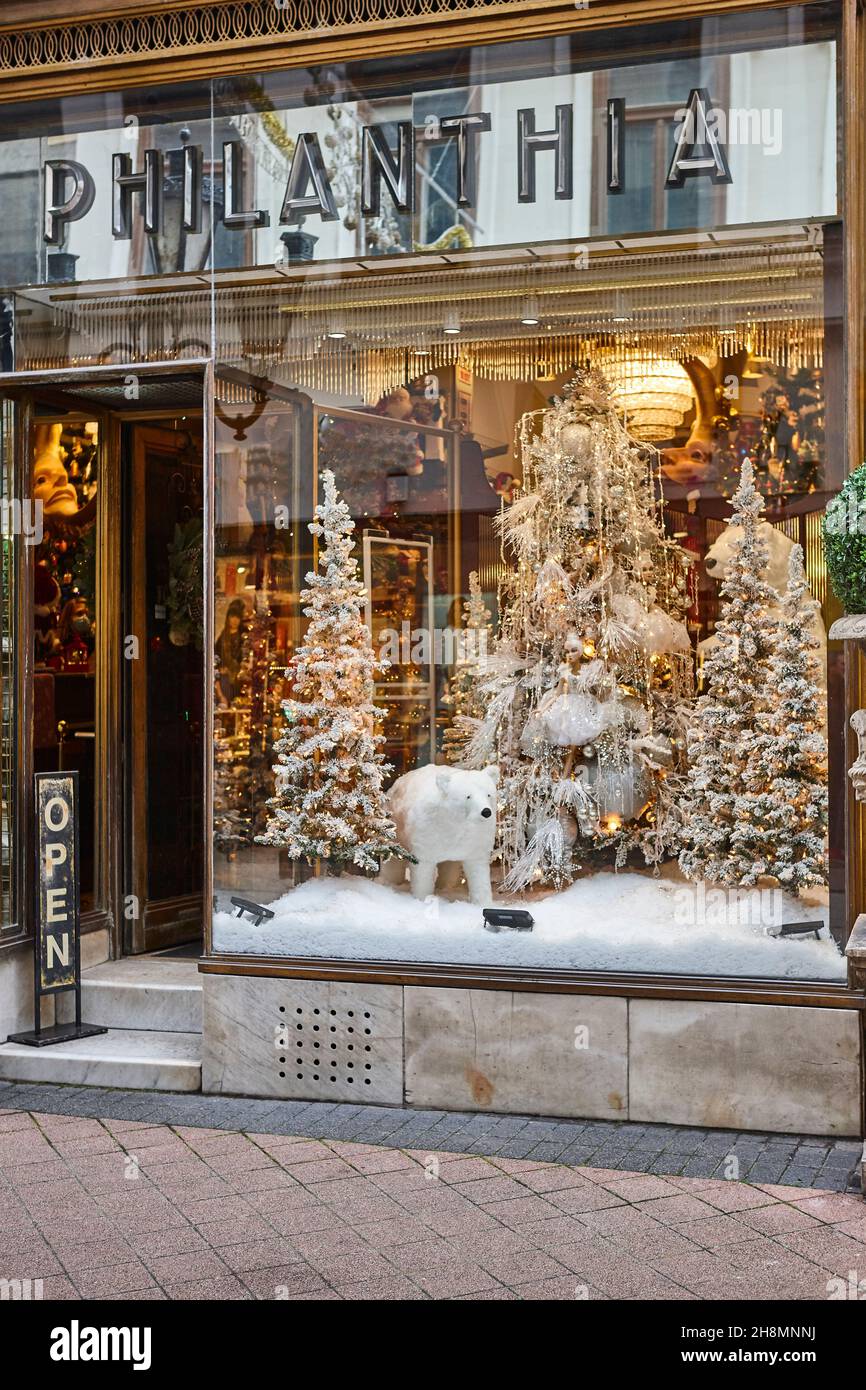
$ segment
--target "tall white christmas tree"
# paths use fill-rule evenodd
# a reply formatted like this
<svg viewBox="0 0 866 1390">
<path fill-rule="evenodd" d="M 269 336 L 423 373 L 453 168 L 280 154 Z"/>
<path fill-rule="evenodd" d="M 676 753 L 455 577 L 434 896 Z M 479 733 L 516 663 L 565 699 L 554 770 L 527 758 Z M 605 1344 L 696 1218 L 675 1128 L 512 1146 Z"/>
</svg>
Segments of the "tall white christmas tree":
<svg viewBox="0 0 866 1390">
<path fill-rule="evenodd" d="M 813 882 L 814 853 L 823 854 L 823 815 L 818 794 L 820 750 L 812 738 L 817 726 L 817 697 L 806 629 L 805 581 L 799 577 L 790 584 L 780 624 L 777 592 L 761 577 L 769 557 L 758 530 L 764 503 L 755 487 L 751 463 L 746 459 L 734 497 L 731 524 L 739 530 L 721 589 L 722 611 L 714 633 L 717 640 L 704 663 L 704 692 L 696 701 L 689 731 L 689 768 L 682 804 L 684 846 L 678 862 L 689 878 L 741 886 L 753 885 L 761 876 L 774 874 L 791 886 Z M 795 747 L 799 734 L 784 727 L 800 711 L 804 744 L 798 755 Z M 795 801 L 788 811 L 783 804 L 789 794 Z"/>
<path fill-rule="evenodd" d="M 382 784 L 388 768 L 379 749 L 384 737 L 375 732 L 374 677 L 383 664 L 376 659 L 363 613 L 366 593 L 357 575 L 357 564 L 352 555 L 354 525 L 347 506 L 338 496 L 332 471 L 322 472 L 323 498 L 308 529 L 321 541 L 317 571 L 307 573 L 304 615 L 310 619 L 304 641 L 293 659 L 294 697 L 283 702 L 286 729 L 276 743 L 276 793 L 268 803 L 271 813 L 265 833 L 257 837 L 258 843 L 283 847 L 292 859 L 325 860 L 338 867 L 347 862 L 374 872 L 384 858 L 410 856 L 398 845 Z"/>
<path fill-rule="evenodd" d="M 780 619 L 772 629 L 772 650 L 767 663 L 765 697 L 755 715 L 755 743 L 743 775 L 744 790 L 740 798 L 741 818 L 731 838 L 739 856 L 751 860 L 751 870 L 739 880 L 745 886 L 768 874 L 777 878 L 782 886 L 796 890 L 824 884 L 827 880 L 825 835 L 828 815 L 827 752 L 816 649 L 819 645 L 811 630 L 812 604 L 805 575 L 802 548 L 796 544 L 791 550 L 788 581 Z"/>
<path fill-rule="evenodd" d="M 508 566 L 500 591 L 501 627 L 480 689 L 484 711 L 462 759 L 471 768 L 498 761 L 500 770 L 499 848 L 509 892 L 542 883 L 558 887 L 573 880 L 593 855 L 621 864 L 634 846 L 652 863 L 672 852 L 676 824 L 672 811 L 680 760 L 678 711 L 693 689 L 692 652 L 683 619 L 687 605 L 687 556 L 664 532 L 657 493 L 657 458 L 627 433 L 604 379 L 594 373 L 577 379 L 550 407 L 524 418 L 519 429 L 524 493 L 502 513 L 500 528 Z"/>
</svg>

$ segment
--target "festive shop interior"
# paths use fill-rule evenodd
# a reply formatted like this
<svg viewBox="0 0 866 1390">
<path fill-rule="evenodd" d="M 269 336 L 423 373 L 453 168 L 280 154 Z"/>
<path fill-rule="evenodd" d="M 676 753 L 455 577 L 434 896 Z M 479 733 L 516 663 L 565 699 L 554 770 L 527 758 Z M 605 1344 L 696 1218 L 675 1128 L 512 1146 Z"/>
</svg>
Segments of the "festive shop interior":
<svg viewBox="0 0 866 1390">
<path fill-rule="evenodd" d="M 860 673 L 857 576 L 860 437 L 856 169 L 862 23 L 852 3 L 690 5 L 635 26 L 617 5 L 453 5 L 403 4 L 393 33 L 370 4 L 364 48 L 306 31 L 294 7 L 201 5 L 190 23 L 201 41 L 227 23 L 227 52 L 196 65 L 141 17 L 121 85 L 93 21 L 86 81 L 43 78 L 38 97 L 2 82 L 2 463 L 4 474 L 1 1018 L 12 1026 L 30 1007 L 34 771 L 77 771 L 84 980 L 116 982 L 105 1084 L 117 1084 L 124 1034 L 196 1036 L 204 1090 L 846 1134 L 862 1133 L 864 946 L 859 930 L 862 826 L 852 778 Z M 204 1021 L 184 1028 L 129 1012 L 132 984 L 188 970 Z M 5 1047 L 0 1075 L 45 1078 L 60 1054 Z M 174 55 L 155 82 L 147 42 Z"/>
</svg>

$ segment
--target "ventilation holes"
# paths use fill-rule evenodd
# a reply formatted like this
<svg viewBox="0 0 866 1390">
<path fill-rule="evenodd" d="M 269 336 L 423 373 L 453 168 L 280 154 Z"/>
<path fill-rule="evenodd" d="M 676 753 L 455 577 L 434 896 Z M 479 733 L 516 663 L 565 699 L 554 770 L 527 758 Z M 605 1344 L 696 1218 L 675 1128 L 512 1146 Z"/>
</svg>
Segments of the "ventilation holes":
<svg viewBox="0 0 866 1390">
<path fill-rule="evenodd" d="M 315 1090 L 325 1084 L 346 1089 L 372 1086 L 372 1052 L 373 1016 L 370 1010 L 310 1007 L 280 1005 L 278 1011 L 281 1016 L 291 1011 L 295 1018 L 295 1032 L 294 1079 Z M 278 1078 L 283 1081 L 287 1078 L 285 1048 L 289 1044 L 284 1031 L 282 1049 L 278 1057 Z M 327 1041 L 320 1040 L 319 1033 L 326 1031 Z M 324 1048 L 327 1058 L 321 1056 Z M 365 1041 L 358 1040 L 361 1034 Z"/>
</svg>

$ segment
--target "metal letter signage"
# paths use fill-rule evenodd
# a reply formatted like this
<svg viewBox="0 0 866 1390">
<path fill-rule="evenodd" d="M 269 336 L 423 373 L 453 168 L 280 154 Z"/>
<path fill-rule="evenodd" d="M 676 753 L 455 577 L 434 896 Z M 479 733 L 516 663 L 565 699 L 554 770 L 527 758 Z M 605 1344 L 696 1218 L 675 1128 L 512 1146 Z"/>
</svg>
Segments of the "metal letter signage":
<svg viewBox="0 0 866 1390">
<path fill-rule="evenodd" d="M 708 176 L 714 184 L 732 183 L 732 178 L 726 155 L 716 128 L 717 114 L 706 89 L 696 87 L 690 91 L 687 107 L 679 113 L 676 143 L 665 183 L 666 189 L 681 188 L 688 177 Z"/>
<path fill-rule="evenodd" d="M 808 131 L 812 156 L 826 160 L 828 176 L 808 188 L 789 179 L 783 195 L 773 179 L 773 217 L 796 220 L 835 215 L 838 200 L 828 151 L 836 129 L 829 46 L 814 45 L 814 82 L 793 94 L 776 73 L 762 108 L 713 103 L 709 86 L 692 87 L 684 103 L 653 120 L 669 151 L 657 173 L 641 144 L 649 107 L 632 96 L 606 95 L 601 104 L 567 99 L 576 81 L 480 82 L 479 101 L 491 96 L 490 109 L 434 113 L 426 95 L 414 94 L 407 106 L 416 118 L 364 120 L 381 112 L 378 99 L 332 102 L 316 116 L 317 129 L 295 130 L 292 123 L 308 119 L 292 107 L 270 113 L 267 125 L 252 113 L 231 115 L 232 130 L 221 131 L 221 147 L 193 143 L 190 128 L 180 129 L 180 147 L 172 147 L 169 124 L 154 129 L 160 144 L 133 152 L 112 151 L 110 131 L 83 131 L 79 148 L 97 162 L 93 170 L 73 158 L 51 158 L 42 163 L 42 239 L 60 252 L 69 240 L 88 267 L 83 279 L 101 277 L 103 257 L 74 226 L 97 205 L 96 187 L 111 195 L 99 199 L 100 209 L 110 202 L 112 237 L 128 243 L 137 228 L 147 237 L 176 236 L 178 220 L 187 235 L 201 235 L 205 205 L 211 222 L 234 234 L 322 222 L 319 252 L 328 260 L 351 258 L 355 251 L 339 229 L 356 232 L 361 218 L 410 218 L 412 225 L 382 242 L 376 229 L 371 240 L 377 254 L 426 247 L 427 187 L 436 207 L 471 214 L 460 223 L 474 248 L 513 244 L 513 211 L 526 229 L 525 205 L 537 205 L 543 240 L 603 233 L 612 205 L 591 211 L 596 190 L 606 199 L 622 195 L 633 182 L 631 166 L 639 161 L 644 183 L 657 181 L 664 196 L 621 202 L 615 220 L 618 232 L 662 231 L 695 214 L 675 207 L 682 189 L 738 182 L 761 189 L 765 160 L 781 154 L 783 115 L 797 111 L 797 131 Z M 738 225 L 743 199 L 722 196 L 701 201 L 700 225 Z M 273 264 L 274 240 L 253 236 L 242 250 L 258 264 Z M 743 76 L 735 90 L 751 91 L 753 53 L 743 53 Z M 194 250 L 204 267 L 214 252 L 210 243 Z M 532 94 L 550 87 L 551 98 L 533 106 Z M 128 117 L 123 135 L 138 131 L 136 117 Z M 298 236 L 277 234 L 288 249 Z M 616 92 L 617 68 L 611 68 L 611 92 Z"/>
<path fill-rule="evenodd" d="M 50 159 L 45 162 L 43 169 L 44 199 L 44 239 L 47 245 L 61 246 L 66 224 L 86 216 L 94 202 L 96 190 L 93 178 L 89 171 L 79 161 L 63 159 Z M 73 184 L 67 197 L 66 189 L 70 179 Z"/>
<path fill-rule="evenodd" d="M 77 814 L 78 772 L 35 774 L 36 840 L 36 920 L 34 924 L 34 986 L 35 1024 L 32 1032 L 10 1035 L 7 1041 L 42 1046 L 106 1032 L 106 1028 L 82 1024 L 80 1014 L 80 891 Z M 41 1025 L 41 998 L 71 990 L 76 991 L 75 1023 L 62 1023 L 43 1029 Z"/>
</svg>

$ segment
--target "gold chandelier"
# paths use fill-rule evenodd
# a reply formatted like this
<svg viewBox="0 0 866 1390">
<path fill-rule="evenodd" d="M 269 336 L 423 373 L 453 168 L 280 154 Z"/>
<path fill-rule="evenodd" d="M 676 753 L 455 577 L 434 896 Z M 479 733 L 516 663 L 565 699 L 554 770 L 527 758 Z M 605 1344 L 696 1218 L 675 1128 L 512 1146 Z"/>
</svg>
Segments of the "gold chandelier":
<svg viewBox="0 0 866 1390">
<path fill-rule="evenodd" d="M 635 351 L 627 357 L 599 364 L 607 374 L 616 400 L 625 414 L 630 431 L 639 439 L 650 444 L 672 439 L 694 402 L 693 391 L 687 374 L 680 362 Z"/>
</svg>

